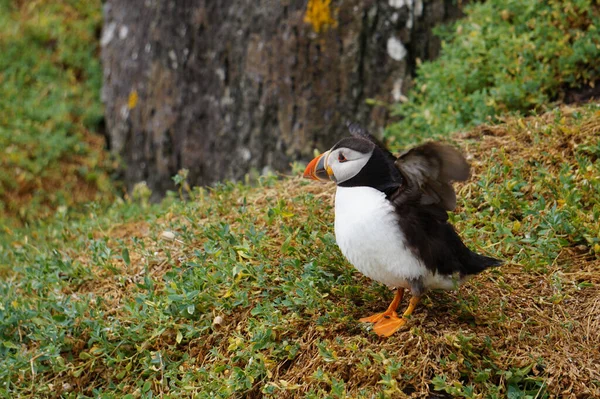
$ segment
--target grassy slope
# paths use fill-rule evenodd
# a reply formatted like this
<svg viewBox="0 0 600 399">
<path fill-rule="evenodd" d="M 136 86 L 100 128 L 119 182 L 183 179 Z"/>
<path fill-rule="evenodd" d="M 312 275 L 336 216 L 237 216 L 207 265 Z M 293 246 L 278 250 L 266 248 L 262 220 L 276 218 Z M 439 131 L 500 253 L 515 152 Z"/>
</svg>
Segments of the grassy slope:
<svg viewBox="0 0 600 399">
<path fill-rule="evenodd" d="M 563 1 L 555 0 L 488 0 L 484 2 L 471 2 L 465 6 L 466 16 L 451 25 L 437 28 L 443 39 L 443 49 L 438 59 L 419 65 L 413 89 L 408 93 L 409 101 L 394 106 L 395 111 L 403 119 L 387 128 L 391 138 L 404 142 L 414 137 L 445 135 L 492 120 L 497 123 L 497 117 L 509 113 L 527 115 L 553 108 L 551 103 L 566 98 L 571 90 L 597 86 L 600 75 L 600 66 L 597 61 L 600 50 L 600 3 L 592 0 Z"/>
<path fill-rule="evenodd" d="M 452 219 L 471 248 L 507 260 L 507 265 L 478 276 L 457 292 L 428 294 L 406 328 L 387 340 L 379 338 L 355 319 L 387 307 L 392 293 L 358 274 L 339 254 L 332 231 L 332 188 L 294 178 L 265 178 L 259 187 L 227 184 L 210 191 L 194 191 L 192 201 L 169 200 L 157 207 L 123 202 L 105 212 L 92 209 L 86 219 L 57 221 L 42 231 L 11 237 L 0 251 L 0 393 L 6 397 L 76 396 L 79 392 L 89 396 L 134 397 L 197 395 L 202 398 L 259 397 L 363 398 L 400 396 L 402 392 L 416 392 L 419 397 L 433 389 L 460 397 L 519 398 L 558 395 L 565 389 L 580 397 L 600 396 L 600 301 L 600 234 L 598 230 L 600 211 L 600 112 L 596 105 L 583 108 L 557 110 L 539 117 L 507 120 L 505 125 L 482 127 L 454 139 L 471 158 L 475 172 L 468 183 L 459 187 L 459 206 Z"/>
<path fill-rule="evenodd" d="M 96 35 L 101 23 L 101 1 L 32 1 L 20 2 L 0 0 L 0 114 L 0 225 L 22 225 L 53 214 L 57 208 L 66 209 L 88 201 L 110 196 L 111 186 L 108 178 L 102 138 L 90 133 L 98 124 L 102 117 L 102 110 L 99 99 L 99 90 L 102 76 L 99 62 L 95 55 L 98 50 Z"/>
</svg>

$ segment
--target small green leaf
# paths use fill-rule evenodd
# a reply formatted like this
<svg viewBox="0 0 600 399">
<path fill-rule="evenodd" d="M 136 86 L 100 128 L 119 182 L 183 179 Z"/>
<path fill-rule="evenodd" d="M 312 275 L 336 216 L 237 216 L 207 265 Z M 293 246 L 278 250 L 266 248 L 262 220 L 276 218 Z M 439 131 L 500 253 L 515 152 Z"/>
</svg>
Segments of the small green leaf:
<svg viewBox="0 0 600 399">
<path fill-rule="evenodd" d="M 10 341 L 3 341 L 3 344 L 5 348 L 10 349 L 19 349 L 19 346 Z"/>
<path fill-rule="evenodd" d="M 142 392 L 146 393 L 147 392 L 151 389 L 151 381 L 147 381 L 143 384 L 142 391 Z"/>
<path fill-rule="evenodd" d="M 127 248 L 123 248 L 122 253 L 122 257 L 126 265 L 129 266 L 131 262 L 129 252 Z"/>
</svg>

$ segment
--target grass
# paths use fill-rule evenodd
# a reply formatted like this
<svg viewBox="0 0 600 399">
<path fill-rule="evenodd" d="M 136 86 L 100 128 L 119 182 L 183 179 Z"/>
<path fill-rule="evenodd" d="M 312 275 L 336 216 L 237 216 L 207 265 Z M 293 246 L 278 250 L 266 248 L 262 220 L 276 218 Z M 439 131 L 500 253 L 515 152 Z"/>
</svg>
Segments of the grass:
<svg viewBox="0 0 600 399">
<path fill-rule="evenodd" d="M 111 198 L 112 186 L 108 176 L 110 165 L 104 150 L 103 139 L 92 133 L 98 129 L 102 116 L 102 109 L 99 99 L 102 71 L 96 55 L 99 49 L 96 38 L 101 25 L 101 1 L 45 1 L 39 0 L 23 2 L 0 0 L 0 9 L 0 104 L 0 224 L 6 226 L 23 226 L 52 215 L 59 209 L 65 211 L 89 201 Z"/>
<path fill-rule="evenodd" d="M 188 202 L 173 194 L 160 205 L 148 204 L 143 194 L 105 209 L 89 205 L 85 217 L 64 215 L 36 231 L 16 230 L 0 239 L 0 395 L 4 397 L 154 397 L 381 398 L 433 392 L 447 397 L 540 398 L 562 395 L 565 390 L 578 397 L 600 396 L 600 323 L 600 217 L 600 110 L 597 105 L 557 109 L 538 117 L 506 119 L 504 124 L 480 127 L 452 139 L 467 153 L 475 171 L 470 181 L 458 187 L 459 206 L 451 218 L 470 247 L 507 261 L 506 265 L 476 277 L 457 292 L 433 292 L 427 295 L 405 329 L 388 339 L 379 338 L 356 319 L 387 307 L 392 292 L 357 273 L 339 254 L 333 234 L 332 188 L 297 178 L 264 177 L 256 187 L 228 182 L 209 190 L 190 189 Z M 180 177 L 182 191 L 189 190 Z"/>
<path fill-rule="evenodd" d="M 483 2 L 472 2 L 464 7 L 466 16 L 447 27 L 436 28 L 443 41 L 442 51 L 438 59 L 418 65 L 414 89 L 409 91 L 407 102 L 393 106 L 394 111 L 402 120 L 388 127 L 389 136 L 408 141 L 412 137 L 444 135 L 484 123 L 497 122 L 499 117 L 508 113 L 526 115 L 545 112 L 572 92 L 597 86 L 600 75 L 600 68 L 596 62 L 600 47 L 600 8 L 597 2 L 590 0 L 560 1 L 556 0 L 534 0 L 530 1 L 508 0 L 490 0 Z"/>
</svg>

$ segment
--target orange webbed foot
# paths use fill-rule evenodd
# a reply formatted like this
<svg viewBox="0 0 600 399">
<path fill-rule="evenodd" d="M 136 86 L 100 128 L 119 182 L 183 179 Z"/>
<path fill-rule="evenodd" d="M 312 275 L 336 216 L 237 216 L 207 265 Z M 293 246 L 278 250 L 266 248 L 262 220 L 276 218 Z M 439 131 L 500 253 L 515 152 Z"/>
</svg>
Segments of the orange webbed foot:
<svg viewBox="0 0 600 399">
<path fill-rule="evenodd" d="M 386 312 L 375 314 L 371 316 L 362 318 L 359 319 L 360 322 L 367 323 L 377 323 L 386 318 L 393 318 L 398 316 L 396 311 L 392 311 L 390 312 L 386 311 Z"/>
<path fill-rule="evenodd" d="M 376 314 L 371 316 L 359 319 L 360 322 L 377 323 L 386 317 L 397 317 L 396 310 L 403 297 L 404 293 L 404 289 L 401 288 L 396 290 L 396 292 L 393 301 L 385 312 Z"/>
<path fill-rule="evenodd" d="M 396 310 L 403 296 L 403 289 L 396 292 L 394 300 L 385 312 L 368 317 L 359 319 L 362 322 L 367 322 L 374 323 L 373 331 L 380 336 L 388 337 L 392 335 L 407 323 L 407 317 L 410 317 L 420 299 L 419 295 L 412 297 L 407 308 L 402 317 L 398 317 Z"/>
<path fill-rule="evenodd" d="M 397 317 L 397 315 L 384 317 L 376 323 L 373 328 L 373 331 L 380 336 L 388 337 L 392 335 L 396 332 L 403 326 L 407 323 L 407 319 Z"/>
</svg>

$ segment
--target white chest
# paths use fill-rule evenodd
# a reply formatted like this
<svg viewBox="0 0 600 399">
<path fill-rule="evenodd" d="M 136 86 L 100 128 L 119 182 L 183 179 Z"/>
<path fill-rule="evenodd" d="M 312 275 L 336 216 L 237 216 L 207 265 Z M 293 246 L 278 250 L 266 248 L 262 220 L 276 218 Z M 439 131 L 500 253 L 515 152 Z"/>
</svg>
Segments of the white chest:
<svg viewBox="0 0 600 399">
<path fill-rule="evenodd" d="M 337 243 L 341 251 L 351 264 L 366 276 L 390 287 L 410 288 L 410 281 L 421 277 L 424 288 L 429 289 L 455 289 L 461 282 L 449 276 L 433 273 L 425 267 L 406 245 L 405 237 L 399 227 L 396 214 L 393 206 L 380 191 L 369 187 L 354 187 L 350 188 L 338 187 L 335 200 L 335 234 Z"/>
<path fill-rule="evenodd" d="M 398 225 L 397 218 L 392 204 L 387 200 L 382 192 L 369 187 L 354 187 L 350 188 L 338 187 L 335 200 L 335 232 L 337 244 L 344 255 L 358 270 L 368 277 L 392 287 L 402 287 L 409 288 L 409 281 L 422 277 L 427 277 L 428 271 L 406 246 L 404 237 Z"/>
</svg>

